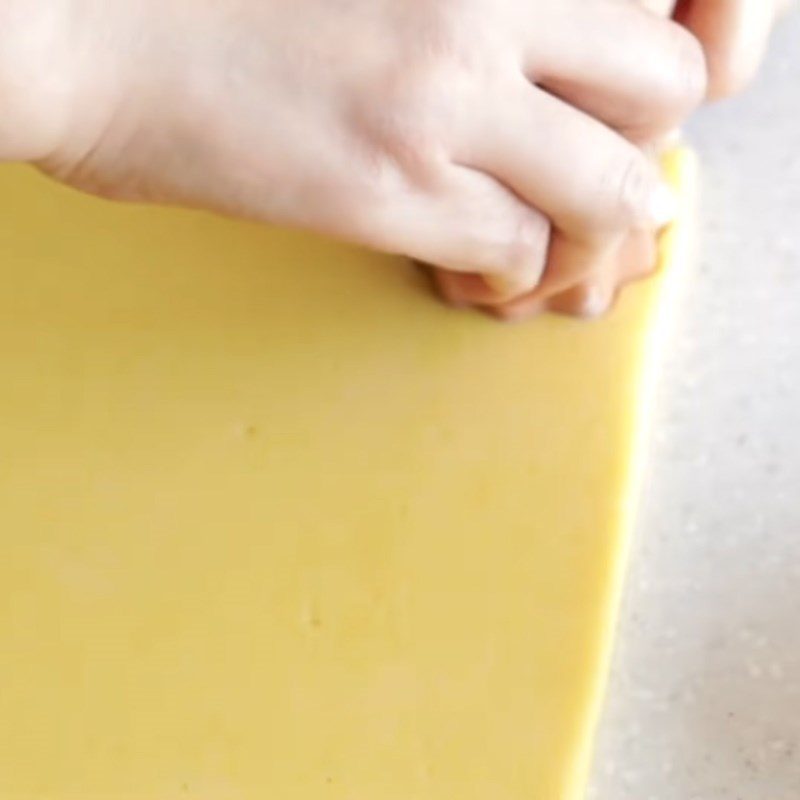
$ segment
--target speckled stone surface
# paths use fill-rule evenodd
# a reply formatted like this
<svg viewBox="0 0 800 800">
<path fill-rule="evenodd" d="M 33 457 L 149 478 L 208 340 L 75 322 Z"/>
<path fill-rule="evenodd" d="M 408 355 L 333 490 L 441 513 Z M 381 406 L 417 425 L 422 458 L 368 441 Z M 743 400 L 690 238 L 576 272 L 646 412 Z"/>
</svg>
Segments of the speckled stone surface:
<svg viewBox="0 0 800 800">
<path fill-rule="evenodd" d="M 768 65 L 755 89 L 733 102 L 704 111 L 690 129 L 690 137 L 703 156 L 703 183 L 698 256 L 686 284 L 662 371 L 660 396 L 646 487 L 606 710 L 601 730 L 590 797 L 594 800 L 798 800 L 800 796 L 800 14 L 795 13 L 779 30 Z"/>
</svg>

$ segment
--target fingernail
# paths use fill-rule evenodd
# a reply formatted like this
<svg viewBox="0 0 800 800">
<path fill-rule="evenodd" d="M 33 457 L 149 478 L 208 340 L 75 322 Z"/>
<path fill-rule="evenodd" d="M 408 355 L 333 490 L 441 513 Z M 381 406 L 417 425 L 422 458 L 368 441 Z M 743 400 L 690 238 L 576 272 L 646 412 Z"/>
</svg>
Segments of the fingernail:
<svg viewBox="0 0 800 800">
<path fill-rule="evenodd" d="M 545 304 L 541 301 L 524 301 L 517 303 L 512 303 L 507 305 L 489 306 L 484 306 L 482 310 L 489 315 L 504 322 L 511 324 L 518 324 L 532 319 L 538 316 L 545 310 Z"/>
<path fill-rule="evenodd" d="M 595 284 L 588 289 L 582 301 L 579 314 L 589 319 L 601 316 L 609 309 L 612 299 L 612 294 L 608 287 Z"/>
<path fill-rule="evenodd" d="M 659 228 L 665 227 L 673 221 L 677 215 L 678 209 L 678 201 L 674 191 L 667 183 L 660 182 L 650 197 L 649 212 L 649 216 L 654 225 Z"/>
<path fill-rule="evenodd" d="M 534 289 L 538 284 L 539 280 L 539 276 L 531 274 L 527 272 L 518 272 L 514 273 L 505 273 L 487 274 L 482 277 L 486 284 L 503 299 L 510 300 L 528 293 Z"/>
</svg>

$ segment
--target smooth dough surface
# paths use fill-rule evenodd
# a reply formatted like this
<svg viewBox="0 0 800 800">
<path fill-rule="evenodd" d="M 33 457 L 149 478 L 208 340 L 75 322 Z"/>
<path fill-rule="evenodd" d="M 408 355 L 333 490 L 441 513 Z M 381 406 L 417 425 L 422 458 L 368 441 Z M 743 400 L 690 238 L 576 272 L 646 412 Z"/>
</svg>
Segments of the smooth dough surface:
<svg viewBox="0 0 800 800">
<path fill-rule="evenodd" d="M 420 274 L 399 262 L 307 236 L 215 219 L 203 214 L 113 206 L 50 184 L 25 168 L 0 170 L 0 366 L 0 537 L 0 798 L 6 800 L 575 800 L 581 796 L 603 682 L 633 505 L 655 318 L 674 270 L 629 290 L 611 318 L 593 324 L 552 317 L 516 327 L 445 309 L 425 292 Z M 667 165 L 676 180 L 691 173 L 691 161 L 679 153 Z M 664 238 L 665 259 L 683 247 L 680 224 Z"/>
</svg>

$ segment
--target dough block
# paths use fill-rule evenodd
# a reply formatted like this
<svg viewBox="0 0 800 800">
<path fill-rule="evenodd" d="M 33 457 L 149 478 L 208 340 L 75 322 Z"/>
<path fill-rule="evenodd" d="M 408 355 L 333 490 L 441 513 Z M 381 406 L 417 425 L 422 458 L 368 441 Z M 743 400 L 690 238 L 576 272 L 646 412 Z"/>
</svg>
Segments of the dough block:
<svg viewBox="0 0 800 800">
<path fill-rule="evenodd" d="M 421 275 L 401 262 L 316 238 L 179 211 L 116 206 L 58 187 L 22 167 L 0 170 L 0 358 L 3 374 L 0 394 L 0 799 L 13 800 L 575 800 L 582 796 L 609 653 L 635 499 L 661 314 L 686 242 L 683 223 L 665 234 L 661 275 L 626 291 L 613 315 L 595 324 L 554 317 L 515 327 L 444 308 L 425 291 Z M 679 152 L 666 165 L 677 182 L 690 180 L 693 161 Z"/>
</svg>

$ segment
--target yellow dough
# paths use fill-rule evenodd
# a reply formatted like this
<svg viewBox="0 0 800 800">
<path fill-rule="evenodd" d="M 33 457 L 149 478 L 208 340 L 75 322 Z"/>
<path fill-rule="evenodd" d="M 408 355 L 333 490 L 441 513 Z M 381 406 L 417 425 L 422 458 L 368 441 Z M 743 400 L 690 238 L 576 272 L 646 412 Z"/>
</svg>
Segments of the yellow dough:
<svg viewBox="0 0 800 800">
<path fill-rule="evenodd" d="M 13 800 L 574 800 L 582 795 L 594 723 L 601 697 L 634 499 L 657 316 L 675 270 L 628 290 L 611 317 L 594 324 L 553 317 L 514 327 L 442 307 L 423 290 L 423 277 L 403 263 L 308 236 L 219 220 L 205 214 L 113 206 L 53 185 L 24 167 L 0 170 L 0 367 L 0 799 Z M 681 224 L 664 238 L 665 261 L 681 252 L 685 238 Z M 691 159 L 677 153 L 667 166 L 676 181 L 691 175 Z"/>
</svg>

